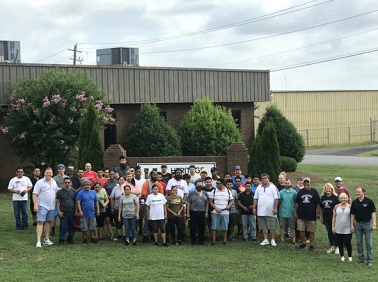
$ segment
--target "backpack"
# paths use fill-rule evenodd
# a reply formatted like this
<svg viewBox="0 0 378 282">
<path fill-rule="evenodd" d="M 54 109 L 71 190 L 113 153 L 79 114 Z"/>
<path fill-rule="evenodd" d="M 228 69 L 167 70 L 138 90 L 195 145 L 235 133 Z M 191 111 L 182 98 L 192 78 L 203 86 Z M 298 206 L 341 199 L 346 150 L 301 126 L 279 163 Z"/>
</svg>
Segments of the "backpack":
<svg viewBox="0 0 378 282">
<path fill-rule="evenodd" d="M 233 200 L 232 194 L 230 198 L 230 191 L 227 187 L 226 189 L 228 193 L 228 203 L 232 198 Z M 215 188 L 213 191 L 213 202 L 215 205 L 215 191 L 219 189 Z"/>
</svg>

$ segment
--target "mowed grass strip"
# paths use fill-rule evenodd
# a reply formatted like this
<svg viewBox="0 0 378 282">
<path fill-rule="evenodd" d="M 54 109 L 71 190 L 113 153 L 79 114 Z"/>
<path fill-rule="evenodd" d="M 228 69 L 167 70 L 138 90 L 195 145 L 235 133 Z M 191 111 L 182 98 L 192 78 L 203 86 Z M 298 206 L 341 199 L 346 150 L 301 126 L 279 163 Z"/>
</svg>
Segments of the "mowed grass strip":
<svg viewBox="0 0 378 282">
<path fill-rule="evenodd" d="M 327 254 L 326 251 L 329 247 L 325 228 L 318 221 L 318 230 L 316 234 L 316 252 L 292 248 L 288 239 L 285 246 L 261 246 L 257 243 L 245 242 L 240 239 L 225 246 L 221 245 L 221 237 L 216 247 L 211 247 L 209 240 L 205 246 L 191 246 L 187 241 L 184 246 L 155 247 L 150 243 L 142 243 L 140 237 L 137 247 L 126 247 L 120 242 L 111 242 L 106 233 L 99 245 L 81 245 L 82 237 L 80 231 L 75 234 L 76 245 L 58 246 L 58 237 L 52 237 L 55 246 L 44 246 L 40 249 L 35 248 L 36 242 L 34 228 L 24 231 L 15 230 L 11 195 L 2 193 L 0 197 L 0 275 L 0 281 L 337 281 L 376 281 L 378 262 L 370 268 L 365 265 L 356 265 L 357 254 L 354 234 L 352 239 L 354 263 L 341 262 L 339 255 Z M 320 192 L 325 182 L 333 182 L 335 176 L 341 176 L 355 199 L 354 190 L 359 186 L 367 187 L 367 194 L 378 206 L 378 178 L 375 167 L 299 165 L 297 173 L 288 174 L 293 179 L 299 175 L 309 175 L 314 179 L 313 186 Z M 378 247 L 377 237 L 374 233 L 374 248 Z M 276 241 L 279 242 L 278 231 Z"/>
</svg>

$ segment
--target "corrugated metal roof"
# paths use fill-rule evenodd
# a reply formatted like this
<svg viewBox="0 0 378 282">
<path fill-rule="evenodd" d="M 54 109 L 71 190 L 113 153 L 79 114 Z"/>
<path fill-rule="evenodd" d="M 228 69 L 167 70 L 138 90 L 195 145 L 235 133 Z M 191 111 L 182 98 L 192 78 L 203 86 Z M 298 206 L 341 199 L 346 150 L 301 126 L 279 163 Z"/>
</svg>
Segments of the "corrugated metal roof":
<svg viewBox="0 0 378 282">
<path fill-rule="evenodd" d="M 166 103 L 192 103 L 198 99 L 207 96 L 215 102 L 255 102 L 268 101 L 270 97 L 270 82 L 268 70 L 242 70 L 220 69 L 179 68 L 157 67 L 131 67 L 109 66 L 82 66 L 62 65 L 20 64 L 0 64 L 0 103 L 4 104 L 8 102 L 9 84 L 20 81 L 23 77 L 35 78 L 47 71 L 54 69 L 60 69 L 64 71 L 82 72 L 88 74 L 97 85 L 106 93 L 107 99 L 113 104 L 137 104 L 145 102 Z"/>
</svg>

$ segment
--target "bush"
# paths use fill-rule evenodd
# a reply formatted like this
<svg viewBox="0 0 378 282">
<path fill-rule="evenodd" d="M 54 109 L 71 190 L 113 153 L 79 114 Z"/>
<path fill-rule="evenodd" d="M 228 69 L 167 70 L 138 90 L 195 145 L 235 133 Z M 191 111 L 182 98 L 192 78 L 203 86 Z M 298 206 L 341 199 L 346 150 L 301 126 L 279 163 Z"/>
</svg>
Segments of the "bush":
<svg viewBox="0 0 378 282">
<path fill-rule="evenodd" d="M 190 111 L 185 114 L 178 128 L 178 132 L 181 138 L 183 155 L 192 156 L 221 155 L 225 155 L 230 145 L 235 142 L 241 142 L 242 136 L 232 116 L 231 111 L 227 111 L 225 108 L 218 105 L 214 105 L 208 97 L 195 102 Z"/>
<path fill-rule="evenodd" d="M 144 103 L 141 107 L 140 111 L 137 115 L 136 122 L 131 125 L 128 131 L 125 143 L 125 147 L 127 152 L 127 156 L 134 157 L 177 156 L 181 155 L 180 139 L 175 129 L 167 124 L 167 123 L 161 115 L 158 107 L 154 104 Z"/>
<path fill-rule="evenodd" d="M 251 176 L 255 175 L 259 175 L 263 172 L 259 171 L 258 170 L 258 163 L 260 162 L 261 158 L 261 140 L 259 135 L 257 134 L 251 146 L 250 154 L 249 155 L 248 172 Z"/>
<path fill-rule="evenodd" d="M 275 128 L 280 149 L 280 155 L 289 157 L 294 158 L 297 162 L 301 162 L 305 154 L 305 144 L 303 138 L 297 131 L 293 123 L 289 121 L 275 105 L 271 105 L 273 106 L 268 107 L 260 122 L 258 129 L 258 133 L 261 135 L 266 124 L 268 120 L 272 120 Z"/>
<path fill-rule="evenodd" d="M 78 145 L 79 149 L 78 160 L 78 167 L 83 168 L 87 162 L 91 163 L 93 168 L 96 169 L 103 168 L 103 147 L 100 136 L 100 125 L 97 113 L 93 102 L 89 102 L 87 106 L 86 111 L 83 116 L 81 121 L 80 128 L 80 132 Z"/>
<path fill-rule="evenodd" d="M 287 172 L 292 172 L 296 171 L 297 167 L 297 163 L 295 159 L 288 157 L 284 156 L 280 156 L 281 166 L 281 170 Z"/>
<path fill-rule="evenodd" d="M 268 121 L 265 126 L 261 137 L 261 142 L 258 162 L 256 164 L 256 173 L 266 173 L 270 175 L 270 179 L 274 182 L 277 178 L 281 170 L 281 165 L 279 155 L 279 145 L 277 140 L 276 131 L 272 121 Z"/>
</svg>

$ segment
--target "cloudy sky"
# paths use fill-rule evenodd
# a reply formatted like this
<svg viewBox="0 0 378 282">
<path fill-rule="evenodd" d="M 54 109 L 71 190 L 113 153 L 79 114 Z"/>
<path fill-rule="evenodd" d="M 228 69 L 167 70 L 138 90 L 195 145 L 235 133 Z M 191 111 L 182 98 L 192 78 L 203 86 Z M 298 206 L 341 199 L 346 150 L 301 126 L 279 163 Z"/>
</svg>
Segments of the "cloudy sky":
<svg viewBox="0 0 378 282">
<path fill-rule="evenodd" d="M 14 40 L 21 41 L 21 57 L 23 63 L 72 64 L 72 52 L 67 50 L 77 44 L 84 64 L 96 64 L 95 49 L 114 47 L 140 47 L 140 66 L 156 66 L 271 70 L 271 90 L 329 90 L 378 89 L 378 0 L 372 0 L 231 0 L 72 0 L 0 0 L 0 40 Z"/>
</svg>

